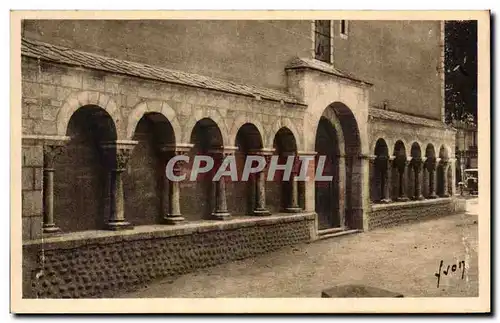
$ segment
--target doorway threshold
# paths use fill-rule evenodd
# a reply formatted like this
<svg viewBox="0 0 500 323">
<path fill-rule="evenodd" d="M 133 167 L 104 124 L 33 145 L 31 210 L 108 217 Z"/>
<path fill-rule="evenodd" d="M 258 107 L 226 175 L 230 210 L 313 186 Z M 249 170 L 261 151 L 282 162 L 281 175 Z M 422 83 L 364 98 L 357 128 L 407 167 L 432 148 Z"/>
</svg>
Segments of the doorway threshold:
<svg viewBox="0 0 500 323">
<path fill-rule="evenodd" d="M 356 229 L 351 229 L 340 227 L 336 227 L 338 228 L 333 228 L 321 230 L 318 230 L 318 240 L 341 236 L 351 234 L 362 232 L 362 230 Z"/>
</svg>

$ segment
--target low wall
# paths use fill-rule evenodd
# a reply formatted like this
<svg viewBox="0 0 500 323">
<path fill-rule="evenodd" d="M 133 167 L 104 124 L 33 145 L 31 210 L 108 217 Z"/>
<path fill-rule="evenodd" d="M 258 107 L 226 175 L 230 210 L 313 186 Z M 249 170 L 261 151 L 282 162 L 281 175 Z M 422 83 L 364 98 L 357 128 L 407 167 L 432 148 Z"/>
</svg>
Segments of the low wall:
<svg viewBox="0 0 500 323">
<path fill-rule="evenodd" d="M 275 215 L 261 218 L 251 217 L 240 218 L 227 221 L 191 223 L 175 226 L 141 226 L 129 231 L 114 232 L 104 231 L 88 231 L 68 234 L 23 243 L 23 298 L 74 298 L 109 297 L 118 291 L 139 287 L 158 278 L 181 275 L 197 269 L 257 255 L 286 246 L 310 241 L 314 239 L 315 231 L 315 213 L 292 215 Z"/>
<path fill-rule="evenodd" d="M 426 218 L 436 217 L 454 214 L 465 211 L 465 200 L 452 198 L 437 198 L 439 199 L 403 202 L 398 202 L 387 204 L 376 204 L 372 205 L 372 209 L 369 215 L 369 230 L 381 227 L 385 227 L 402 224 L 402 223 L 416 221 Z"/>
</svg>

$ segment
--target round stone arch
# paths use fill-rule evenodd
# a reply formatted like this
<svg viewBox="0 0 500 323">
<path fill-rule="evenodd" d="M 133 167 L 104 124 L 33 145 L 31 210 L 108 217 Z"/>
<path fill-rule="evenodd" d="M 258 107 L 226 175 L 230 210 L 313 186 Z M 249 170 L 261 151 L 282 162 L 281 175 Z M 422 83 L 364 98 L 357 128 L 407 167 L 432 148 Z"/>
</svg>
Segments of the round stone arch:
<svg viewBox="0 0 500 323">
<path fill-rule="evenodd" d="M 269 132 L 266 137 L 263 136 L 265 147 L 272 147 L 275 137 L 278 132 L 281 128 L 287 128 L 294 136 L 297 148 L 297 152 L 302 150 L 301 142 L 300 138 L 301 138 L 296 126 L 289 118 L 285 118 L 281 117 L 276 120 L 277 122 L 273 123 Z"/>
<path fill-rule="evenodd" d="M 235 119 L 229 132 L 229 135 L 233 144 L 236 140 L 236 137 L 241 127 L 246 124 L 251 124 L 255 126 L 260 134 L 261 138 L 263 142 L 262 143 L 263 147 L 267 147 L 268 142 L 267 141 L 267 135 L 259 119 L 258 118 L 252 119 L 245 115 L 240 115 Z"/>
<path fill-rule="evenodd" d="M 197 122 L 205 118 L 211 119 L 217 126 L 222 136 L 223 144 L 225 146 L 233 146 L 230 139 L 228 128 L 224 119 L 220 113 L 216 110 L 211 109 L 205 112 L 201 109 L 197 109 L 194 115 L 191 115 L 186 121 L 183 128 L 184 129 L 182 138 L 183 142 L 188 143 L 191 139 L 191 134 Z"/>
<path fill-rule="evenodd" d="M 315 142 L 315 136 L 310 134 L 315 134 L 316 132 L 319 121 L 323 115 L 326 107 L 333 106 L 342 106 L 348 109 L 351 114 L 359 132 L 360 146 L 360 154 L 368 155 L 370 151 L 370 145 L 368 133 L 368 106 L 359 101 L 353 95 L 344 95 L 340 92 L 336 96 L 329 93 L 321 96 L 315 100 L 308 108 L 304 118 L 304 128 L 303 146 L 305 150 L 314 150 Z"/>
<path fill-rule="evenodd" d="M 84 91 L 80 92 L 75 92 L 69 95 L 59 112 L 56 119 L 57 133 L 60 136 L 64 136 L 67 130 L 68 124 L 72 116 L 79 108 L 87 106 L 98 106 L 107 112 L 112 119 L 114 123 L 118 138 L 122 137 L 121 115 L 120 110 L 113 99 L 108 95 L 95 91 Z"/>
<path fill-rule="evenodd" d="M 370 144 L 370 154 L 374 153 L 376 150 L 377 146 L 377 142 L 381 139 L 383 140 L 388 148 L 390 157 L 392 154 L 392 147 L 394 147 L 395 141 L 391 138 L 389 138 L 385 136 L 381 133 L 376 133 L 369 139 L 371 139 Z"/>
<path fill-rule="evenodd" d="M 147 113 L 158 113 L 163 115 L 170 123 L 173 129 L 176 144 L 181 143 L 180 139 L 182 138 L 182 129 L 177 118 L 176 111 L 165 102 L 163 101 L 156 101 L 145 101 L 140 103 L 135 106 L 131 112 L 128 117 L 127 124 L 127 139 L 131 139 L 134 135 L 136 127 L 141 118 Z"/>
</svg>

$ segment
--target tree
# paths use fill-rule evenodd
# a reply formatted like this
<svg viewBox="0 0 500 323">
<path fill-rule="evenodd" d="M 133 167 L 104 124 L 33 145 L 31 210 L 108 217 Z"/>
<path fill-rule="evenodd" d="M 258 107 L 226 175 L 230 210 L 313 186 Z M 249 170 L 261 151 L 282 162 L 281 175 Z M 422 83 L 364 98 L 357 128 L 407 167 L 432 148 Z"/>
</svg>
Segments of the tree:
<svg viewBox="0 0 500 323">
<path fill-rule="evenodd" d="M 473 20 L 465 21 L 445 21 L 445 58 L 444 62 L 445 74 L 445 121 L 448 123 L 460 122 L 470 125 L 477 125 L 477 21 Z"/>
</svg>

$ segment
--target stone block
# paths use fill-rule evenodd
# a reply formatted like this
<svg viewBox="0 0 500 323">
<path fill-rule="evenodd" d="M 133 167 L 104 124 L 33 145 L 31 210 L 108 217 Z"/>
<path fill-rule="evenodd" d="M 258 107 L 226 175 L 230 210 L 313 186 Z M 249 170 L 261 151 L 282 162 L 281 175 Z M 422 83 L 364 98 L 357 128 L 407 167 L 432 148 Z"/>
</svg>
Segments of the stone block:
<svg viewBox="0 0 500 323">
<path fill-rule="evenodd" d="M 41 119 L 42 117 L 42 107 L 39 105 L 35 104 L 31 104 L 28 106 L 29 112 L 29 118 L 36 119 Z"/>
<path fill-rule="evenodd" d="M 30 225 L 30 238 L 33 239 L 39 239 L 42 237 L 43 229 L 43 216 L 34 216 L 30 217 L 31 224 Z"/>
<path fill-rule="evenodd" d="M 51 99 L 57 98 L 57 86 L 54 85 L 42 84 L 40 86 L 40 95 L 42 98 L 46 98 Z"/>
<path fill-rule="evenodd" d="M 68 88 L 81 89 L 83 84 L 82 78 L 83 79 L 82 75 L 79 73 L 71 72 L 73 73 L 65 74 L 61 75 L 61 82 L 60 84 L 64 87 Z"/>
<path fill-rule="evenodd" d="M 23 157 L 22 166 L 37 166 L 42 167 L 43 165 L 43 147 L 41 146 L 23 146 L 22 149 L 22 155 Z"/>
<path fill-rule="evenodd" d="M 35 122 L 34 129 L 34 133 L 38 134 L 49 135 L 56 135 L 57 133 L 57 127 L 56 122 L 52 121 L 45 120 L 42 120 Z"/>
<path fill-rule="evenodd" d="M 41 167 L 34 167 L 33 170 L 34 177 L 33 188 L 36 190 L 42 190 L 43 186 L 43 168 Z"/>
<path fill-rule="evenodd" d="M 32 167 L 23 167 L 21 172 L 22 176 L 22 190 L 33 190 L 34 188 L 34 168 Z"/>
<path fill-rule="evenodd" d="M 24 216 L 41 215 L 43 211 L 42 192 L 41 190 L 31 191 L 22 191 L 22 215 Z"/>
<path fill-rule="evenodd" d="M 81 87 L 85 90 L 100 91 L 104 92 L 104 83 L 103 79 L 99 78 L 87 77 L 83 77 L 83 87 Z"/>
<path fill-rule="evenodd" d="M 31 82 L 27 82 L 23 81 L 22 84 L 22 97 L 25 98 L 38 98 L 40 95 L 40 85 L 36 83 Z"/>
<path fill-rule="evenodd" d="M 33 134 L 35 121 L 31 119 L 27 119 L 23 118 L 22 121 L 22 133 L 25 134 Z"/>
<path fill-rule="evenodd" d="M 48 121 L 55 121 L 57 117 L 58 111 L 59 113 L 59 108 L 51 106 L 46 106 L 42 108 L 42 119 Z"/>
<path fill-rule="evenodd" d="M 57 91 L 55 99 L 64 103 L 71 94 L 76 92 L 77 90 L 74 89 L 69 87 L 59 87 L 61 86 L 57 87 Z"/>
<path fill-rule="evenodd" d="M 22 217 L 22 239 L 23 241 L 31 239 L 31 218 L 29 217 Z"/>
</svg>

